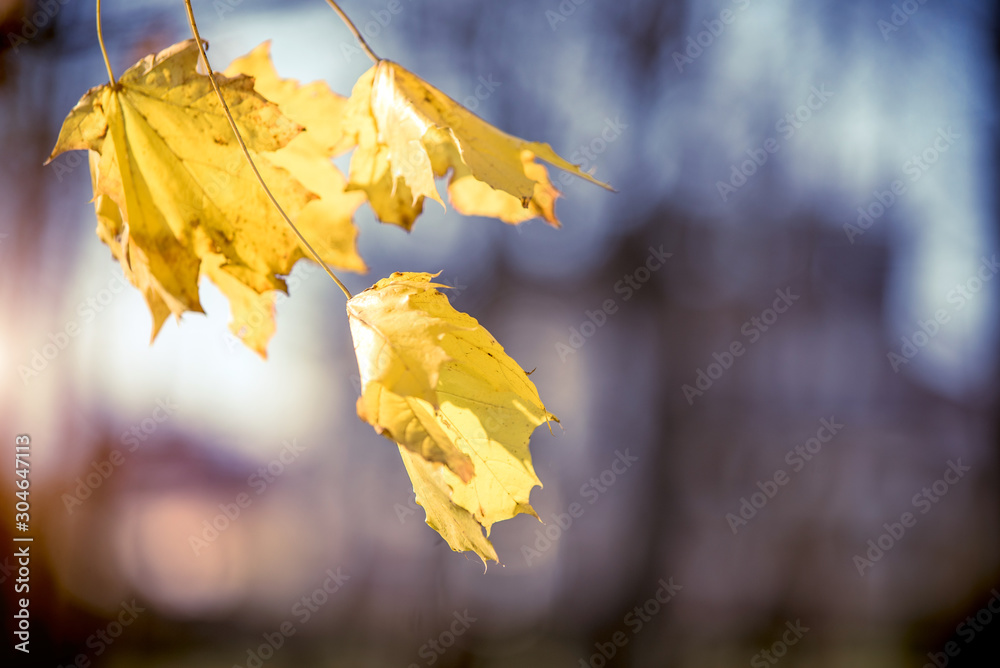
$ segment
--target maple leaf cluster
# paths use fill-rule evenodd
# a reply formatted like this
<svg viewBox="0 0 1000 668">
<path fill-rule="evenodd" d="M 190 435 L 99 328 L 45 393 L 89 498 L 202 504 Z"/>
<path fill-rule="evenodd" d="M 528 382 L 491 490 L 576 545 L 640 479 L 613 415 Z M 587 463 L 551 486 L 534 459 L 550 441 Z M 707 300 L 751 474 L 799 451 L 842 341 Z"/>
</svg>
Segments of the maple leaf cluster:
<svg viewBox="0 0 1000 668">
<path fill-rule="evenodd" d="M 367 201 L 380 221 L 412 229 L 427 197 L 442 204 L 435 179 L 447 177 L 449 202 L 462 214 L 495 217 L 514 225 L 537 216 L 558 227 L 554 201 L 560 196 L 540 159 L 605 188 L 610 188 L 557 155 L 548 144 L 526 141 L 499 131 L 397 63 L 381 60 L 361 76 L 347 99 L 319 81 L 304 85 L 277 76 L 266 42 L 213 75 L 241 137 L 233 131 L 209 75 L 198 72 L 199 44 L 189 39 L 140 60 L 112 84 L 91 88 L 68 114 L 49 160 L 69 150 L 88 150 L 99 238 L 106 243 L 129 281 L 143 293 L 151 313 L 153 339 L 169 316 L 201 311 L 198 283 L 203 276 L 215 284 L 230 302 L 232 332 L 262 357 L 275 331 L 274 303 L 296 261 L 313 258 L 260 185 L 260 179 L 324 264 L 347 271 L 367 271 L 356 245 L 355 210 Z M 455 310 L 429 274 L 396 273 L 348 300 L 347 309 L 362 382 L 357 414 L 397 445 L 429 524 L 457 551 L 472 550 L 485 561 L 498 558 L 487 536 L 492 524 L 522 513 L 535 514 L 527 500 L 533 487 L 541 485 L 532 467 L 527 442 L 536 427 L 556 418 L 545 409 L 529 377 L 473 317 Z M 331 159 L 353 150 L 346 179 Z"/>
</svg>

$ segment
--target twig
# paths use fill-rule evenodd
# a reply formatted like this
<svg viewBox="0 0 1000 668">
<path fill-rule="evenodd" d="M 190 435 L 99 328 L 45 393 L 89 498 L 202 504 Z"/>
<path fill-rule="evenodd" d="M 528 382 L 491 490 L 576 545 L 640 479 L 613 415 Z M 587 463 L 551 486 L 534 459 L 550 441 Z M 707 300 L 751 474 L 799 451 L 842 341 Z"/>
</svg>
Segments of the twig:
<svg viewBox="0 0 1000 668">
<path fill-rule="evenodd" d="M 354 36 L 365 52 L 373 62 L 378 63 L 381 59 L 372 50 L 360 32 L 342 9 L 337 4 L 334 0 L 326 0 L 327 4 L 334 10 L 347 26 Z"/>
<path fill-rule="evenodd" d="M 352 299 L 352 294 L 322 259 L 305 238 L 278 202 L 263 179 L 257 168 L 225 100 L 220 87 L 215 77 L 215 73 L 208 60 L 206 51 L 197 27 L 190 0 L 184 0 L 191 30 L 210 80 L 240 147 L 254 174 L 270 200 L 283 218 L 291 228 L 305 247 L 342 291 L 348 299 Z"/>
<path fill-rule="evenodd" d="M 117 82 L 110 63 L 103 36 L 101 17 L 101 0 L 96 0 L 96 22 L 98 41 L 107 70 L 112 89 L 117 87 Z"/>
</svg>

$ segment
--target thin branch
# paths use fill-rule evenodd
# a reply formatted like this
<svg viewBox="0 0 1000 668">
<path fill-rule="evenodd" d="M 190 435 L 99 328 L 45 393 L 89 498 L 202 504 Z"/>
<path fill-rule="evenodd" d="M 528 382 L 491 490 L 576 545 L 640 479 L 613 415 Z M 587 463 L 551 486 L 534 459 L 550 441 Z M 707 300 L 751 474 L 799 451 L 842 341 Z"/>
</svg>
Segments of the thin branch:
<svg viewBox="0 0 1000 668">
<path fill-rule="evenodd" d="M 378 63 L 381 59 L 375 54 L 357 28 L 346 14 L 337 4 L 334 0 L 326 0 L 327 4 L 333 9 L 347 26 L 354 36 L 365 52 L 373 62 Z"/>
<path fill-rule="evenodd" d="M 103 36 L 101 17 L 101 0 L 96 0 L 96 21 L 97 33 L 99 44 L 112 88 L 117 87 L 117 82 L 110 63 Z"/>
<path fill-rule="evenodd" d="M 191 29 L 209 78 L 221 104 L 225 114 L 245 157 L 258 181 L 272 203 L 286 222 L 294 232 L 304 246 L 342 291 L 348 299 L 352 298 L 351 293 L 308 242 L 280 205 L 263 179 L 249 151 L 225 100 L 220 87 L 215 77 L 215 73 L 208 60 L 202 39 L 198 31 L 190 0 L 184 0 Z"/>
</svg>

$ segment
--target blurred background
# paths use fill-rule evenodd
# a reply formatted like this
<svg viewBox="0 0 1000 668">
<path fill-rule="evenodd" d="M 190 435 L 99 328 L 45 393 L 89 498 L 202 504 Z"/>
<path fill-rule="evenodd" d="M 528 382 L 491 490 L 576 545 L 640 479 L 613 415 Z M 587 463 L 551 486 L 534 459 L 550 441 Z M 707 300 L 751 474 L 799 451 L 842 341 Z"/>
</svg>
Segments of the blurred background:
<svg viewBox="0 0 1000 668">
<path fill-rule="evenodd" d="M 356 217 L 369 274 L 344 277 L 355 293 L 395 270 L 441 271 L 456 307 L 477 317 L 527 370 L 562 427 L 534 433 L 531 454 L 544 487 L 531 495 L 544 526 L 525 515 L 493 527 L 502 567 L 451 551 L 424 522 L 396 449 L 355 416 L 358 376 L 341 294 L 315 265 L 298 265 L 265 363 L 228 333 L 226 300 L 207 282 L 201 290 L 207 313 L 169 322 L 151 346 L 149 309 L 97 238 L 85 154 L 72 152 L 43 167 L 64 117 L 87 88 L 105 83 L 91 2 L 0 0 L 0 423 L 7 449 L 17 433 L 31 436 L 31 653 L 13 665 L 63 666 L 758 666 L 978 666 L 1000 657 L 1000 489 L 998 485 L 997 10 L 990 2 L 586 1 L 345 0 L 343 5 L 379 55 L 396 60 L 510 134 L 543 141 L 618 189 L 615 195 L 553 171 L 564 229 L 462 217 L 429 203 L 411 234 L 376 222 L 366 205 Z M 322 1 L 198 0 L 194 7 L 217 69 L 269 38 L 279 74 L 305 81 L 323 79 L 345 96 L 370 64 Z M 104 30 L 115 72 L 189 35 L 181 0 L 104 2 Z M 14 464 L 3 464 L 0 574 L 6 650 L 15 643 Z"/>
</svg>

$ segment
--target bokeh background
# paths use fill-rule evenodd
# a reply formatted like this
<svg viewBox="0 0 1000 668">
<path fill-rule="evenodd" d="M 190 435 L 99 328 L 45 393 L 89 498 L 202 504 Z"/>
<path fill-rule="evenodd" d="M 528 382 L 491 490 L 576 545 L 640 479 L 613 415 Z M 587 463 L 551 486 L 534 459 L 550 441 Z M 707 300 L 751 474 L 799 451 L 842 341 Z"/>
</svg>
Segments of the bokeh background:
<svg viewBox="0 0 1000 668">
<path fill-rule="evenodd" d="M 422 520 L 396 449 L 356 418 L 357 371 L 340 293 L 317 267 L 299 263 L 265 363 L 227 333 L 228 305 L 209 283 L 202 290 L 208 314 L 170 322 L 151 346 L 148 309 L 95 236 L 88 170 L 80 153 L 43 165 L 65 114 L 88 87 L 105 82 L 90 1 L 0 0 L 0 420 L 6 453 L 19 432 L 32 436 L 31 655 L 12 665 L 203 666 L 844 666 L 995 665 L 1000 634 L 997 369 L 998 350 L 996 8 L 989 2 L 734 2 L 347 0 L 342 4 L 380 55 L 396 60 L 514 135 L 545 141 L 619 190 L 614 195 L 575 179 L 559 180 L 561 231 L 536 220 L 517 227 L 428 206 L 411 234 L 376 222 L 366 205 L 359 210 L 360 248 L 372 271 L 344 278 L 355 292 L 396 270 L 441 271 L 456 307 L 477 317 L 532 376 L 562 426 L 532 437 L 534 464 L 544 484 L 531 498 L 545 525 L 523 516 L 493 528 L 502 568 L 450 550 Z M 344 95 L 370 64 L 322 1 L 198 0 L 194 6 L 217 69 L 269 38 L 279 73 L 305 81 L 323 79 Z M 188 35 L 181 1 L 104 2 L 105 33 L 116 72 Z M 15 599 L 13 462 L 2 467 L 2 606 L 8 633 Z M 218 517 L 242 493 L 252 500 L 229 525 Z M 330 571 L 341 578 L 337 593 L 318 595 Z M 615 312 L 591 318 L 610 299 Z M 671 257 L 647 265 L 653 249 Z"/>
</svg>

